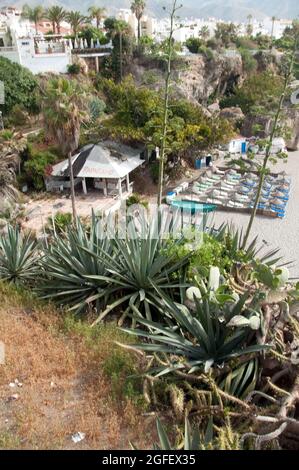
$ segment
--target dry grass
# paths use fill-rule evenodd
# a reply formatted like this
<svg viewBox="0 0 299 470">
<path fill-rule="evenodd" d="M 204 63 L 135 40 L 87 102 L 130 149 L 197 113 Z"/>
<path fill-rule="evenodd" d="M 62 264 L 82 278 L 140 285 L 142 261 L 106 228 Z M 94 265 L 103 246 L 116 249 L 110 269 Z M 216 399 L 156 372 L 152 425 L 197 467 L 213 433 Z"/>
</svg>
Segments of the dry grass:
<svg viewBox="0 0 299 470">
<path fill-rule="evenodd" d="M 149 429 L 154 431 L 154 419 L 142 416 L 144 407 L 137 383 L 127 378 L 136 368 L 136 358 L 126 351 L 120 350 L 112 341 L 125 339 L 112 323 L 92 331 L 86 324 L 57 313 L 53 307 L 37 304 L 31 297 L 0 284 L 0 340 L 4 342 L 6 355 L 4 365 L 0 365 L 0 448 L 37 449 L 129 449 L 129 440 L 133 441 L 140 448 L 150 448 L 154 438 L 149 438 Z M 71 435 L 79 431 L 86 434 L 86 438 L 77 445 L 72 442 Z M 16 386 L 12 388 L 8 385 L 16 380 L 22 383 L 22 387 Z M 13 397 L 17 393 L 17 400 Z"/>
</svg>

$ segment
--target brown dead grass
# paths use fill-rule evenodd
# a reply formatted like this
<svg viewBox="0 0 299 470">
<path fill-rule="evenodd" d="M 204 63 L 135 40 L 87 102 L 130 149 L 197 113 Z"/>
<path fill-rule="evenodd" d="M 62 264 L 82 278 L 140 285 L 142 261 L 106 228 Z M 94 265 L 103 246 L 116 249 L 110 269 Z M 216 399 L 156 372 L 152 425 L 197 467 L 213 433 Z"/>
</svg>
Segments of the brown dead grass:
<svg viewBox="0 0 299 470">
<path fill-rule="evenodd" d="M 64 327 L 61 316 L 52 307 L 38 305 L 30 298 L 0 284 L 0 340 L 4 342 L 6 350 L 5 364 L 0 366 L 0 448 L 37 449 L 128 449 L 130 440 L 140 448 L 151 448 L 153 439 L 148 436 L 154 433 L 154 417 L 142 417 L 142 411 L 130 398 L 115 396 L 115 386 L 109 376 L 109 369 L 103 372 L 103 368 L 116 348 L 111 342 L 113 331 L 118 331 L 112 326 L 106 328 L 97 341 L 90 337 L 85 325 L 81 331 Z M 72 443 L 71 436 L 78 431 L 86 434 L 86 438 L 78 444 Z M 23 383 L 22 387 L 17 386 L 12 388 L 8 385 L 16 379 Z M 17 393 L 17 399 L 12 398 Z"/>
</svg>

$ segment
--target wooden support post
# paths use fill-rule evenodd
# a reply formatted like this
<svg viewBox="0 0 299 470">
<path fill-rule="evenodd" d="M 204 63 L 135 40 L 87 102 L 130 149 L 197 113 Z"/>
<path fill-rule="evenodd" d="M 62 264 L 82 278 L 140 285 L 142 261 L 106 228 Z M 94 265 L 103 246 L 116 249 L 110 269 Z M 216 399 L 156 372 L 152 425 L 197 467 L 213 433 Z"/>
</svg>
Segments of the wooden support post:
<svg viewBox="0 0 299 470">
<path fill-rule="evenodd" d="M 130 185 L 129 174 L 126 175 L 126 181 L 127 191 L 129 194 L 130 190 Z"/>
<path fill-rule="evenodd" d="M 120 177 L 118 180 L 118 184 L 119 194 L 120 198 L 122 198 L 122 181 Z"/>
<path fill-rule="evenodd" d="M 99 57 L 97 56 L 96 55 L 95 59 L 96 73 L 99 73 Z"/>
<path fill-rule="evenodd" d="M 87 191 L 86 180 L 84 177 L 82 180 L 82 186 L 83 192 L 86 196 L 87 195 Z"/>
</svg>

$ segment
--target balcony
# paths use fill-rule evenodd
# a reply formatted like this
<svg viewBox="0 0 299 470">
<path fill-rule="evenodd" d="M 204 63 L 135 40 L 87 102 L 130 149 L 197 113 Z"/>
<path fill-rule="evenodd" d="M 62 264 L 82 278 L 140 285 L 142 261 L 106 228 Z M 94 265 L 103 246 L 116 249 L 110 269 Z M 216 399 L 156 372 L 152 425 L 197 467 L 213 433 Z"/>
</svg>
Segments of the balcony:
<svg viewBox="0 0 299 470">
<path fill-rule="evenodd" d="M 0 47 L 0 54 L 4 52 L 17 52 L 17 47 L 13 46 L 9 46 L 7 47 Z"/>
</svg>

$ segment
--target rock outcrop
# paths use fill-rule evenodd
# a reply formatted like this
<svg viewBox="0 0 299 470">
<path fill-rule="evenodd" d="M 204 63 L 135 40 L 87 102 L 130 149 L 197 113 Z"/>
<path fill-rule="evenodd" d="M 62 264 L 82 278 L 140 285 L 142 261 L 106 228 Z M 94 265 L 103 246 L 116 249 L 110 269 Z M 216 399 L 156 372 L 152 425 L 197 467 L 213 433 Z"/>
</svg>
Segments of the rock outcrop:
<svg viewBox="0 0 299 470">
<path fill-rule="evenodd" d="M 178 72 L 178 86 L 184 96 L 191 100 L 195 100 L 206 107 L 209 100 L 214 95 L 222 94 L 232 88 L 243 80 L 243 74 L 242 59 L 239 53 L 230 57 L 226 55 L 214 54 L 214 58 L 209 60 L 204 55 L 196 55 L 186 58 L 186 66 L 184 70 Z"/>
<path fill-rule="evenodd" d="M 243 72 L 242 59 L 239 53 L 225 54 L 214 53 L 213 58 L 208 58 L 201 54 L 181 57 L 174 69 L 175 91 L 177 95 L 198 103 L 206 107 L 211 98 L 215 95 L 222 94 L 231 89 L 236 85 L 242 82 L 243 78 Z M 155 89 L 161 89 L 164 75 L 161 66 L 158 61 L 151 61 L 144 58 L 139 58 L 132 62 L 130 70 L 138 84 L 142 84 Z"/>
<path fill-rule="evenodd" d="M 244 121 L 245 117 L 244 113 L 242 112 L 241 108 L 237 107 L 231 107 L 227 108 L 223 108 L 220 112 L 220 116 L 229 120 L 234 123 L 239 123 L 243 121 Z"/>
</svg>

